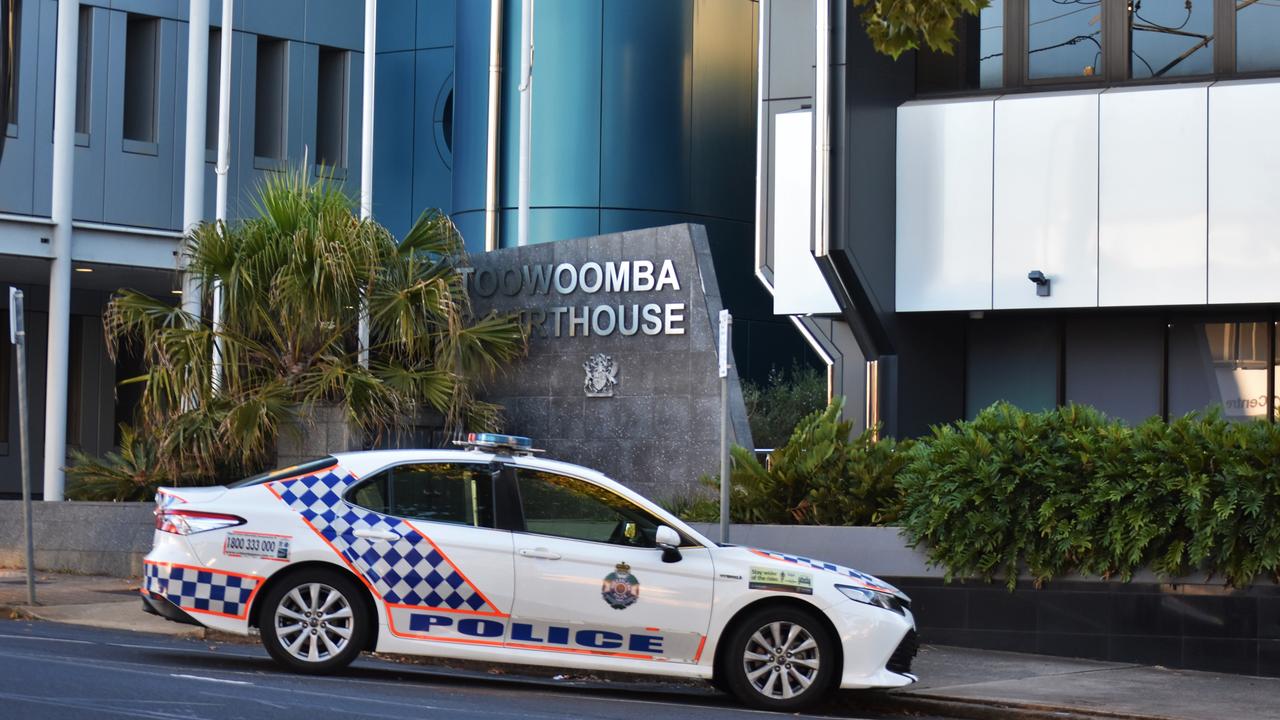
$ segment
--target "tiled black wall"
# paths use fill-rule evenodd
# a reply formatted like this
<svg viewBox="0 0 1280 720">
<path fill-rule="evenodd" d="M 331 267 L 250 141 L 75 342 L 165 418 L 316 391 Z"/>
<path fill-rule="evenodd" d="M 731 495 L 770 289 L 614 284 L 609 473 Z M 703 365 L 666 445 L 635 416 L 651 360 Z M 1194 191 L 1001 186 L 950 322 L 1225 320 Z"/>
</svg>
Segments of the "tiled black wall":
<svg viewBox="0 0 1280 720">
<path fill-rule="evenodd" d="M 1003 585 L 951 583 L 922 578 L 899 578 L 892 581 L 911 596 L 921 638 L 926 643 L 1160 665 L 1170 667 L 1280 677 L 1280 585 L 1260 585 L 1236 591 L 1222 586 L 1103 582 L 1057 582 L 1036 590 L 1030 583 L 1022 583 L 1011 593 Z"/>
</svg>

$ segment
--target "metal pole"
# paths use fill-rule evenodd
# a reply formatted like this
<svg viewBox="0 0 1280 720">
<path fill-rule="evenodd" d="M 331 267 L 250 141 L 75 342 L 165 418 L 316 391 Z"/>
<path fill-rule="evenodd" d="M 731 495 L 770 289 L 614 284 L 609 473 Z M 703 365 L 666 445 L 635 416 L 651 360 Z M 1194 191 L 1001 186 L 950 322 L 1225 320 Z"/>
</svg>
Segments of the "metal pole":
<svg viewBox="0 0 1280 720">
<path fill-rule="evenodd" d="M 730 533 L 731 462 L 729 446 L 729 433 L 730 429 L 728 407 L 729 383 L 728 379 L 730 339 L 732 318 L 728 310 L 721 309 L 719 316 L 719 371 L 721 395 L 720 415 L 721 419 L 720 472 L 720 542 L 729 543 Z"/>
<path fill-rule="evenodd" d="M 377 0 L 366 0 L 365 11 L 362 141 L 361 180 L 361 220 L 372 219 L 373 195 L 374 109 L 376 46 L 376 24 Z M 367 298 L 362 297 L 359 310 L 358 333 L 359 362 L 362 367 L 369 368 L 370 325 Z"/>
<path fill-rule="evenodd" d="M 204 174 L 206 143 L 207 78 L 208 66 L 209 0 L 191 0 L 188 24 L 188 39 L 183 211 L 183 233 L 191 233 L 204 218 Z M 198 319 L 202 314 L 201 290 L 199 279 L 184 271 L 182 304 L 184 311 Z M 185 270 L 186 258 L 180 258 L 179 262 Z"/>
<path fill-rule="evenodd" d="M 53 224 L 50 270 L 44 447 L 44 502 L 58 502 L 64 499 L 65 479 L 69 342 L 70 329 L 72 212 L 74 159 L 74 135 L 78 38 L 79 0 L 61 0 L 58 4 L 56 43 L 51 209 Z"/>
<path fill-rule="evenodd" d="M 528 245 L 529 203 L 531 162 L 531 119 L 532 97 L 533 35 L 533 0 L 522 0 L 522 33 L 520 104 L 519 170 L 518 188 L 517 246 Z"/>
<path fill-rule="evenodd" d="M 499 133 L 501 90 L 501 52 L 503 0 L 490 0 L 490 47 L 486 173 L 485 238 L 485 251 L 491 251 L 499 248 L 499 218 L 497 204 Z"/>
<path fill-rule="evenodd" d="M 234 0 L 223 0 L 222 22 L 220 37 L 219 104 L 217 163 L 215 167 L 216 182 L 215 220 L 221 231 L 225 230 L 230 160 L 230 109 Z M 221 331 L 223 320 L 223 293 L 221 280 L 215 279 L 213 287 L 212 310 L 212 322 L 215 333 Z M 212 382 L 215 390 L 221 387 L 223 368 L 223 343 L 220 337 L 215 337 Z"/>
<path fill-rule="evenodd" d="M 10 318 L 11 342 L 15 348 L 18 388 L 20 453 L 25 549 L 26 579 L 29 605 L 36 605 L 32 509 L 31 496 L 28 392 L 23 292 L 10 286 Z"/>
</svg>

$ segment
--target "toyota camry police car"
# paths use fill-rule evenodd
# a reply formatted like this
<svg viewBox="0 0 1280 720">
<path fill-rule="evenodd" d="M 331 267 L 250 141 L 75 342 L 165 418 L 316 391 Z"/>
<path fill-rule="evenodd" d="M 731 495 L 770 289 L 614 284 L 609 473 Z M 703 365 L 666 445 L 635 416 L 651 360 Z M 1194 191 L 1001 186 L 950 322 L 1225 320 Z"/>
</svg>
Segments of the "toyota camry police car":
<svg viewBox="0 0 1280 720">
<path fill-rule="evenodd" d="M 297 672 L 322 673 L 345 667 L 363 650 L 706 679 L 755 707 L 794 710 L 818 700 L 832 688 L 898 687 L 908 683 L 917 639 L 908 597 L 870 575 L 830 563 L 772 551 L 717 545 L 653 503 L 593 470 L 533 456 L 524 438 L 474 434 L 466 450 L 400 450 L 344 453 L 222 487 L 161 489 L 157 495 L 155 546 L 145 560 L 144 609 L 173 620 L 246 635 L 255 627 L 272 658 Z"/>
</svg>

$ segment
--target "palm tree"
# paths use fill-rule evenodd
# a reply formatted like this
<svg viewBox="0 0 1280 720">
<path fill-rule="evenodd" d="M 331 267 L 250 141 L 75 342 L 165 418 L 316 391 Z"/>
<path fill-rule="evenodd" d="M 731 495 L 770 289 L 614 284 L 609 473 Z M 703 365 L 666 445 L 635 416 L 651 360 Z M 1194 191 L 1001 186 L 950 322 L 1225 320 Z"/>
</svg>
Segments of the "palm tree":
<svg viewBox="0 0 1280 720">
<path fill-rule="evenodd" d="M 188 270 L 203 284 L 207 308 L 215 282 L 222 286 L 222 318 L 218 328 L 165 301 L 131 290 L 120 291 L 110 303 L 104 317 L 112 357 L 126 344 L 137 346 L 147 366 L 137 424 L 151 434 L 175 479 L 211 479 L 228 471 L 260 468 L 268 462 L 281 428 L 303 424 L 317 404 L 342 403 L 351 421 L 373 435 L 401 429 L 423 410 L 442 413 L 447 429 L 494 427 L 499 409 L 476 398 L 478 383 L 524 353 L 526 336 L 513 316 L 474 317 L 458 270 L 466 255 L 451 220 L 434 210 L 423 214 L 399 243 L 381 225 L 355 216 L 352 201 L 333 183 L 294 172 L 271 177 L 260 188 L 252 218 L 231 224 L 203 224 L 190 233 L 183 248 Z M 370 327 L 369 366 L 361 364 L 357 336 L 361 302 L 367 302 Z"/>
</svg>

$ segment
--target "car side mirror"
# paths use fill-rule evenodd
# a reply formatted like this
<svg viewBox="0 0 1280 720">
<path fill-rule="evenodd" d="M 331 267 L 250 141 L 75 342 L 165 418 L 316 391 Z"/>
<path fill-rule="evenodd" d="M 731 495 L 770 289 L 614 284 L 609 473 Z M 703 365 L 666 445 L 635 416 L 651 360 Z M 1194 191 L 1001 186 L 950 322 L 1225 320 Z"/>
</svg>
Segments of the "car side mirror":
<svg viewBox="0 0 1280 720">
<path fill-rule="evenodd" d="M 680 542 L 680 536 L 675 530 L 665 525 L 661 525 L 656 529 L 655 536 L 655 545 L 663 551 L 662 558 L 663 562 L 668 563 L 679 562 L 682 558 L 679 548 Z"/>
</svg>

